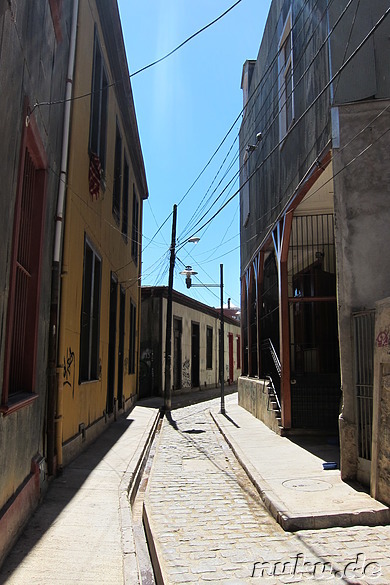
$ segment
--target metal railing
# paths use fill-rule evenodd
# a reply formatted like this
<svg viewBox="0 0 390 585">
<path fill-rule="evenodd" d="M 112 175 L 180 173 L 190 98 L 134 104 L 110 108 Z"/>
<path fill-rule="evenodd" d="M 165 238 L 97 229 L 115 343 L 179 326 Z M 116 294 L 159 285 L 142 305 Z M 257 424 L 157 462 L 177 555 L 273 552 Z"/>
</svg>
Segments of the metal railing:
<svg viewBox="0 0 390 585">
<path fill-rule="evenodd" d="M 268 350 L 271 355 L 272 358 L 277 372 L 280 378 L 281 376 L 281 365 L 280 361 L 273 344 L 270 338 L 264 340 L 261 345 L 261 349 L 266 350 Z"/>
<path fill-rule="evenodd" d="M 268 395 L 267 410 L 273 410 L 273 411 L 277 410 L 280 415 L 281 411 L 281 406 L 275 387 L 271 376 L 266 376 L 266 378 L 269 382 L 268 387 Z M 277 409 L 273 408 L 270 408 L 270 404 L 272 400 L 273 401 L 277 404 Z"/>
<path fill-rule="evenodd" d="M 371 310 L 353 314 L 354 334 L 355 370 L 355 382 L 358 428 L 358 440 L 359 456 L 364 459 L 371 460 L 372 422 L 373 398 L 374 358 L 375 320 L 375 311 Z"/>
</svg>

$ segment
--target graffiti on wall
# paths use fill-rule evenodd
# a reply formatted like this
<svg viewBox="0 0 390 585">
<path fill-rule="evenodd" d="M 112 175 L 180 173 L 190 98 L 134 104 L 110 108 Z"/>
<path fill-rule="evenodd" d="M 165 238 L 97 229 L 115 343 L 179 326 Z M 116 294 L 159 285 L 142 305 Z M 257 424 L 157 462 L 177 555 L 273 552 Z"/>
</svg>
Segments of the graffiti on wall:
<svg viewBox="0 0 390 585">
<path fill-rule="evenodd" d="M 153 350 L 149 349 L 150 348 L 146 348 L 141 352 L 140 367 L 140 378 L 147 378 L 153 375 Z"/>
<path fill-rule="evenodd" d="M 376 344 L 378 348 L 389 348 L 390 344 L 390 326 L 388 327 L 387 327 L 378 334 L 376 340 Z"/>
<path fill-rule="evenodd" d="M 69 346 L 66 352 L 66 356 L 64 356 L 63 367 L 63 376 L 64 380 L 63 382 L 64 386 L 69 386 L 73 391 L 73 396 L 74 394 L 75 368 L 75 354 Z"/>
<path fill-rule="evenodd" d="M 182 387 L 186 388 L 187 387 L 191 387 L 190 363 L 189 359 L 188 358 L 183 362 L 182 369 Z"/>
</svg>

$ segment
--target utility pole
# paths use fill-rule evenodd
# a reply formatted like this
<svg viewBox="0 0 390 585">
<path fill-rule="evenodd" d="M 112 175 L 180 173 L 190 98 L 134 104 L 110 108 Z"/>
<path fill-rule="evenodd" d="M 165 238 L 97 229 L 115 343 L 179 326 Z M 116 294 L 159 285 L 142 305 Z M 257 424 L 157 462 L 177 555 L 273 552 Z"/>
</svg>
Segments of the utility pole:
<svg viewBox="0 0 390 585">
<path fill-rule="evenodd" d="M 224 323 L 223 300 L 223 264 L 220 264 L 220 283 L 221 305 L 221 311 L 220 318 L 221 322 L 220 333 L 220 372 L 221 394 L 221 413 L 225 414 L 224 388 Z"/>
<path fill-rule="evenodd" d="M 168 292 L 166 326 L 166 339 L 165 362 L 165 378 L 164 401 L 164 410 L 166 412 L 171 410 L 171 347 L 172 325 L 172 302 L 173 282 L 175 259 L 176 228 L 177 210 L 177 206 L 176 203 L 173 207 L 172 234 L 170 253 L 170 263 L 168 287 Z"/>
</svg>

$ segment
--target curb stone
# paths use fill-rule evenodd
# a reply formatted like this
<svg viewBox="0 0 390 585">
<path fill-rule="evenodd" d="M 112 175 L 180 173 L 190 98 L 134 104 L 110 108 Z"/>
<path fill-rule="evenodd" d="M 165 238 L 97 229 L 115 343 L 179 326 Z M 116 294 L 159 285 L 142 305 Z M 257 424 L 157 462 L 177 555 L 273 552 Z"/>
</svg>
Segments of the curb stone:
<svg viewBox="0 0 390 585">
<path fill-rule="evenodd" d="M 287 509 L 285 504 L 280 500 L 273 490 L 252 463 L 248 459 L 242 449 L 234 440 L 218 421 L 215 414 L 209 411 L 214 422 L 259 494 L 265 506 L 271 514 L 286 532 L 294 532 L 300 530 L 314 530 L 338 527 L 350 527 L 359 525 L 368 526 L 385 525 L 389 523 L 390 519 L 390 509 L 376 510 L 365 510 L 354 512 L 321 513 L 309 515 L 303 515 L 293 514 Z"/>
<path fill-rule="evenodd" d="M 131 503 L 138 485 L 140 477 L 142 473 L 142 465 L 147 455 L 157 427 L 160 417 L 160 411 L 158 408 L 154 417 L 151 423 L 145 430 L 136 450 L 131 459 L 122 477 L 119 487 L 119 507 L 123 561 L 124 585 L 140 585 L 138 566 L 133 529 L 131 510 Z"/>
</svg>

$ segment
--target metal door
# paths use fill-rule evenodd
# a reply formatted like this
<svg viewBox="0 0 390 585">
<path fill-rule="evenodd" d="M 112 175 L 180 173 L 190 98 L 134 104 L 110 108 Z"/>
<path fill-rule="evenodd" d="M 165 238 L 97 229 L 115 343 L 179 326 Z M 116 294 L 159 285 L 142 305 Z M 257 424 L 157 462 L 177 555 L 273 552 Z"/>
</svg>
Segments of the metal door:
<svg viewBox="0 0 390 585">
<path fill-rule="evenodd" d="M 369 485 L 371 469 L 372 427 L 373 395 L 374 361 L 375 319 L 375 310 L 370 310 L 353 314 L 354 343 L 355 365 L 355 399 L 358 431 L 358 470 L 357 477 L 360 482 Z"/>
</svg>

